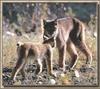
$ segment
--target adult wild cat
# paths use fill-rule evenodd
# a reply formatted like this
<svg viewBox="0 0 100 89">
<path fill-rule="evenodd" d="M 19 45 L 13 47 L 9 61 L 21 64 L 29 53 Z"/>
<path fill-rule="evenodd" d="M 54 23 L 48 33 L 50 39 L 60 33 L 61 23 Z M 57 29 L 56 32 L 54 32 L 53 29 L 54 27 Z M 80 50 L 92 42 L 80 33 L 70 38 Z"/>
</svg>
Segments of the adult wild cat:
<svg viewBox="0 0 100 89">
<path fill-rule="evenodd" d="M 85 31 L 86 27 L 85 27 L 84 23 L 79 20 L 75 18 L 70 17 L 66 17 L 66 18 L 57 19 L 53 20 L 43 20 L 43 27 L 44 31 L 43 38 L 44 40 L 54 37 L 56 42 L 56 47 L 58 48 L 59 56 L 59 66 L 64 69 L 62 70 L 65 71 L 65 61 L 66 49 L 70 55 L 72 59 L 70 65 L 69 64 L 70 69 L 73 69 L 75 66 L 78 58 L 78 54 L 76 48 L 76 47 L 80 49 L 85 55 L 87 57 L 86 62 L 87 65 L 90 66 L 92 61 L 92 55 L 85 42 Z"/>
</svg>

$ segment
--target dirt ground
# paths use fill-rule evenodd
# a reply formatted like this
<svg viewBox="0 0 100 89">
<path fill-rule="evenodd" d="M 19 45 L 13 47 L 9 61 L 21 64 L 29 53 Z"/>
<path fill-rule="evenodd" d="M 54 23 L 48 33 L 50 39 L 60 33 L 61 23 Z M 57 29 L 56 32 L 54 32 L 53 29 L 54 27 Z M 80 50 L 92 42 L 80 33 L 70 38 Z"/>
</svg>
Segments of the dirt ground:
<svg viewBox="0 0 100 89">
<path fill-rule="evenodd" d="M 35 64 L 29 64 L 25 66 L 26 77 L 24 80 L 19 72 L 16 78 L 16 81 L 15 82 L 11 82 L 10 77 L 11 77 L 11 73 L 13 68 L 6 68 L 8 67 L 3 68 L 3 85 L 6 86 L 41 86 L 39 85 L 46 86 L 51 86 L 49 85 L 55 86 L 59 86 L 57 85 L 64 86 L 62 85 L 67 86 L 96 86 L 98 84 L 97 81 L 97 68 L 94 66 L 93 66 L 90 68 L 86 68 L 85 66 L 81 66 L 81 67 L 74 70 L 68 70 L 67 67 L 67 63 L 66 66 L 66 72 L 64 73 L 61 71 L 57 65 L 58 64 L 52 65 L 54 66 L 53 68 L 54 72 L 56 75 L 56 77 L 49 76 L 47 73 L 47 72 L 46 68 L 44 68 L 42 73 L 38 75 L 35 74 L 36 66 Z"/>
</svg>

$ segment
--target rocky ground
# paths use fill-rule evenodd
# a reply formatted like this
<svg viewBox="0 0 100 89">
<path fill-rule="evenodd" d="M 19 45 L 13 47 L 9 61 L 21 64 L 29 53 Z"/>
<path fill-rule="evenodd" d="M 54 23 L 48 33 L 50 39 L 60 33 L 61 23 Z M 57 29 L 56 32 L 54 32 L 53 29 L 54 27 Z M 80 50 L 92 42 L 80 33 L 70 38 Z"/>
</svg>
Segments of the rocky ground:
<svg viewBox="0 0 100 89">
<path fill-rule="evenodd" d="M 97 77 L 98 72 L 97 68 L 96 49 L 96 39 L 90 35 L 86 35 L 88 36 L 87 39 L 87 44 L 88 44 L 90 49 L 91 49 L 93 56 L 93 60 L 92 67 L 90 68 L 86 68 L 85 64 L 84 66 L 85 61 L 82 59 L 85 59 L 84 56 L 79 53 L 79 58 L 76 68 L 73 70 L 68 70 L 68 64 L 70 64 L 66 62 L 66 71 L 67 72 L 63 73 L 58 66 L 57 61 L 58 55 L 56 50 L 54 50 L 54 59 L 56 61 L 52 63 L 54 63 L 53 66 L 54 73 L 56 74 L 56 77 L 49 76 L 47 73 L 46 69 L 44 69 L 42 73 L 39 75 L 37 75 L 35 74 L 36 66 L 34 63 L 29 63 L 25 66 L 25 70 L 26 76 L 24 80 L 19 72 L 18 76 L 17 74 L 16 80 L 17 81 L 13 82 L 10 80 L 12 71 L 15 65 L 16 59 L 16 51 L 15 46 L 16 48 L 16 42 L 14 38 L 12 41 L 12 38 L 4 40 L 3 51 L 4 55 L 3 53 L 3 61 L 4 59 L 3 65 L 3 69 L 1 70 L 3 70 L 2 74 L 3 84 L 5 86 L 59 86 L 57 85 L 62 86 L 96 86 L 98 83 L 98 75 Z M 39 41 L 37 39 L 39 37 L 35 36 L 37 37 L 34 36 L 33 38 L 35 39 L 36 38 L 36 41 L 33 42 L 35 42 Z M 14 42 L 13 43 L 13 44 L 10 43 Z M 68 56 L 67 58 L 69 59 Z"/>
<path fill-rule="evenodd" d="M 54 72 L 56 75 L 56 77 L 49 76 L 47 73 L 46 69 L 46 67 L 40 75 L 35 75 L 36 65 L 34 64 L 32 65 L 28 65 L 25 67 L 26 77 L 25 79 L 22 79 L 22 77 L 20 73 L 17 75 L 16 80 L 16 81 L 12 83 L 10 79 L 12 70 L 12 68 L 6 68 L 8 67 L 3 68 L 3 85 L 6 86 L 41 86 L 39 85 L 46 86 L 52 85 L 56 86 L 59 85 L 64 86 L 62 85 L 67 86 L 96 86 L 97 84 L 97 71 L 96 67 L 92 66 L 91 68 L 86 68 L 85 66 L 81 66 L 81 67 L 74 70 L 66 70 L 66 72 L 64 73 L 61 71 L 57 65 L 54 65 Z"/>
</svg>

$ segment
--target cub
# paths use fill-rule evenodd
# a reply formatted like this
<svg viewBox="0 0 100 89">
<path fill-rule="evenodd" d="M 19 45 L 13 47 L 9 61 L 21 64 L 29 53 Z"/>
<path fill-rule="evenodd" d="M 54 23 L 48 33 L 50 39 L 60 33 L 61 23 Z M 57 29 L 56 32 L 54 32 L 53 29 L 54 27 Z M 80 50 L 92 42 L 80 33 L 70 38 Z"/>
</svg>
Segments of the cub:
<svg viewBox="0 0 100 89">
<path fill-rule="evenodd" d="M 19 70 L 24 78 L 25 78 L 25 73 L 24 69 L 26 62 L 27 64 L 28 58 L 28 57 L 33 56 L 33 60 L 35 60 L 37 65 L 36 73 L 39 74 L 42 72 L 43 67 L 43 63 L 45 62 L 47 67 L 48 74 L 52 76 L 56 76 L 53 74 L 52 59 L 53 55 L 52 51 L 53 53 L 52 48 L 54 45 L 55 44 L 51 44 L 51 45 L 47 43 L 50 43 L 51 39 L 52 40 L 54 39 L 52 38 L 49 39 L 44 41 L 43 44 L 37 44 L 39 43 L 35 44 L 34 44 L 30 42 L 24 42 L 26 43 L 19 42 L 17 43 L 17 47 L 18 59 L 16 65 L 13 70 L 12 74 L 11 79 L 15 81 L 16 75 L 18 74 Z"/>
</svg>

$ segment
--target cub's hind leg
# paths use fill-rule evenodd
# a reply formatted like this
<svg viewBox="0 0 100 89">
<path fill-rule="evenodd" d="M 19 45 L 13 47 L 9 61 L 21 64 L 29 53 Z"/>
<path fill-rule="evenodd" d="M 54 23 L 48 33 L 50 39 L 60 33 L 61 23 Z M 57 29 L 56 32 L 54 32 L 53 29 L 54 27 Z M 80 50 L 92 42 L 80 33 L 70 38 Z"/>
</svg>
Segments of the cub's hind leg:
<svg viewBox="0 0 100 89">
<path fill-rule="evenodd" d="M 25 62 L 23 66 L 20 71 L 23 78 L 24 80 L 25 78 L 25 70 L 24 70 L 26 62 Z"/>
<path fill-rule="evenodd" d="M 19 54 L 18 54 L 18 59 L 15 68 L 14 68 L 11 76 L 11 79 L 15 81 L 16 78 L 16 76 L 20 70 L 23 75 L 23 76 L 26 76 L 24 75 L 24 71 L 23 71 L 24 66 L 27 60 L 28 51 L 25 52 L 25 50 L 23 51 L 23 54 L 22 51 L 20 50 Z M 21 53 L 22 53 L 22 54 Z"/>
<path fill-rule="evenodd" d="M 11 79 L 15 81 L 16 76 L 20 70 L 21 70 L 24 65 L 25 61 L 23 58 L 19 58 L 14 69 L 13 70 L 12 74 Z"/>
</svg>

